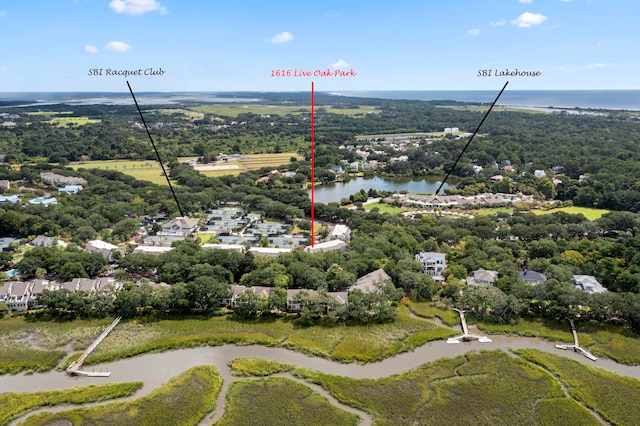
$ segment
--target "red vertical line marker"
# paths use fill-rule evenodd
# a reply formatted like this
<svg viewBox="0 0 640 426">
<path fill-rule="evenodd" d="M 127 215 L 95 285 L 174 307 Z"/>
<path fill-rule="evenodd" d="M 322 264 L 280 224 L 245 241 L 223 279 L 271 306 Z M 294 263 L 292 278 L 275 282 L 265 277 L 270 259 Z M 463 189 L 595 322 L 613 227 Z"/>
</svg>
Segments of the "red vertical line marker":
<svg viewBox="0 0 640 426">
<path fill-rule="evenodd" d="M 314 247 L 315 237 L 315 199 L 314 195 L 315 189 L 314 190 L 315 184 L 315 154 L 314 150 L 315 138 L 314 97 L 314 83 L 312 80 L 311 85 L 311 246 Z"/>
</svg>

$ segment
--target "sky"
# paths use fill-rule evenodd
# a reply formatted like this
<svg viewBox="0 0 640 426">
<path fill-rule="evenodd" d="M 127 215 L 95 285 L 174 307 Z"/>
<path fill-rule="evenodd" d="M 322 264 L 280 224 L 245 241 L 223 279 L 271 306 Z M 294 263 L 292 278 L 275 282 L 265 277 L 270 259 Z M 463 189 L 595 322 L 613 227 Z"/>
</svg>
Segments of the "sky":
<svg viewBox="0 0 640 426">
<path fill-rule="evenodd" d="M 0 92 L 127 92 L 126 80 L 137 91 L 307 91 L 313 82 L 316 91 L 377 90 L 499 90 L 508 79 L 510 90 L 640 89 L 637 20 L 640 15 L 640 3 L 636 0 L 319 0 L 0 0 Z M 537 76 L 494 76 L 507 69 L 541 73 Z M 139 71 L 141 75 L 106 75 L 107 71 Z M 90 75 L 91 69 L 102 69 L 102 75 Z M 478 76 L 479 70 L 491 71 L 491 76 Z M 274 76 L 278 70 L 284 71 L 284 76 Z M 157 75 L 143 75 L 151 70 Z"/>
</svg>

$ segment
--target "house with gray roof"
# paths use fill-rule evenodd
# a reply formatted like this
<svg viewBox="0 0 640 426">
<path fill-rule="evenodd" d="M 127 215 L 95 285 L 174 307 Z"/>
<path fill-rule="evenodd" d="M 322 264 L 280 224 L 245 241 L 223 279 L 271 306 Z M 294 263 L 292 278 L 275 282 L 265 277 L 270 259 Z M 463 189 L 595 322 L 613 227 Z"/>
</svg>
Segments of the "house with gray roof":
<svg viewBox="0 0 640 426">
<path fill-rule="evenodd" d="M 467 278 L 467 284 L 471 287 L 479 285 L 494 286 L 496 280 L 497 280 L 499 273 L 496 271 L 480 268 L 477 270 L 473 271 L 473 276 Z"/>
<path fill-rule="evenodd" d="M 606 292 L 608 290 L 602 286 L 594 276 L 588 275 L 573 275 L 572 282 L 575 288 L 586 292 L 591 294 L 598 293 Z"/>
<path fill-rule="evenodd" d="M 529 284 L 534 285 L 543 284 L 547 281 L 547 277 L 544 274 L 526 269 L 518 273 L 518 279 L 519 279 Z"/>
</svg>

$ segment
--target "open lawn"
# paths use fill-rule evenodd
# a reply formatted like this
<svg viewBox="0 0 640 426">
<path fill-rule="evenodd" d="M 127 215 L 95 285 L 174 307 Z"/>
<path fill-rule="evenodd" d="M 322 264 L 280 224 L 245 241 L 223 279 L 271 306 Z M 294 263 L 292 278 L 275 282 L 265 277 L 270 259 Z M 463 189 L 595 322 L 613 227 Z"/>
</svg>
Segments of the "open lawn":
<svg viewBox="0 0 640 426">
<path fill-rule="evenodd" d="M 87 117 L 53 117 L 45 122 L 54 125 L 58 127 L 63 127 L 69 125 L 77 125 L 79 126 L 89 124 L 99 123 L 102 121 L 99 119 L 91 119 Z"/>
<path fill-rule="evenodd" d="M 363 207 L 367 212 L 377 207 L 380 213 L 391 213 L 393 214 L 402 212 L 407 210 L 401 207 L 392 206 L 384 203 L 379 202 L 364 204 Z"/>
<path fill-rule="evenodd" d="M 580 214 L 584 215 L 587 219 L 591 221 L 595 220 L 599 218 L 603 215 L 610 212 L 608 211 L 610 210 L 582 207 L 571 206 L 573 207 L 566 207 L 554 209 L 546 210 L 533 209 L 531 212 L 538 215 L 549 214 L 562 211 L 571 214 Z"/>
<path fill-rule="evenodd" d="M 147 112 L 157 112 L 161 114 L 169 115 L 176 114 L 184 115 L 187 119 L 192 120 L 200 120 L 204 118 L 205 114 L 201 112 L 194 111 L 187 109 L 175 108 L 177 109 L 164 109 L 150 110 Z"/>
<path fill-rule="evenodd" d="M 278 115 L 282 116 L 290 114 L 310 114 L 311 110 L 310 106 L 292 106 L 278 105 L 227 103 L 229 104 L 193 106 L 189 108 L 190 110 L 224 116 L 235 117 L 243 113 L 250 113 L 264 115 Z M 342 114 L 350 116 L 355 116 L 373 113 L 378 114 L 381 110 L 377 110 L 375 106 L 369 106 L 363 105 L 356 108 L 337 108 L 329 106 L 315 106 L 315 114 L 321 113 L 324 111 L 329 113 Z"/>
<path fill-rule="evenodd" d="M 169 381 L 166 385 L 154 390 L 151 394 L 133 401 L 121 403 L 110 403 L 87 408 L 83 408 L 57 413 L 43 413 L 28 418 L 24 425 L 38 425 L 67 424 L 64 420 L 74 425 L 87 425 L 120 426 L 124 424 L 128 426 L 185 425 L 197 425 L 203 419 L 206 414 L 215 408 L 215 402 L 222 385 L 222 380 L 214 366 L 199 366 L 191 369 Z"/>
<path fill-rule="evenodd" d="M 92 402 L 103 401 L 132 395 L 143 386 L 141 382 L 133 382 L 131 383 L 116 383 L 101 385 L 92 385 L 62 390 L 47 391 L 32 393 L 4 393 L 0 394 L 0 425 L 5 425 L 12 419 L 18 416 L 25 411 L 40 407 L 60 405 L 63 404 L 82 404 Z"/>
<path fill-rule="evenodd" d="M 245 155 L 246 159 L 239 160 L 243 167 L 244 167 L 248 170 L 255 170 L 264 167 L 274 167 L 290 163 L 290 159 L 294 157 L 299 160 L 303 158 L 298 154 L 288 152 L 290 153 L 264 154 L 257 154 Z"/>
<path fill-rule="evenodd" d="M 458 313 L 450 309 L 444 309 L 437 306 L 430 302 L 413 302 L 409 301 L 408 305 L 411 311 L 416 315 L 425 318 L 439 318 L 445 325 L 454 326 L 460 324 L 460 317 Z"/>
</svg>

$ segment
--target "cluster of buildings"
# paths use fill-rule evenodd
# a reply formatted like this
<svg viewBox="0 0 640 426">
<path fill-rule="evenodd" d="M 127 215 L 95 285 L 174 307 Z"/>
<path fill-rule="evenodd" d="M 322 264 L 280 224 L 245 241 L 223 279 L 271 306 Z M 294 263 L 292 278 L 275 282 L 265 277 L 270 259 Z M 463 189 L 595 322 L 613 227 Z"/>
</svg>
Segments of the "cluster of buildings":
<svg viewBox="0 0 640 426">
<path fill-rule="evenodd" d="M 371 293 L 377 291 L 379 284 L 386 281 L 390 281 L 390 276 L 381 268 L 359 278 L 354 285 L 348 288 L 347 291 L 335 292 L 327 292 L 326 294 L 342 305 L 347 304 L 350 292 L 357 289 L 365 293 Z M 248 291 L 262 298 L 268 298 L 271 293 L 274 289 L 273 287 L 255 286 L 249 287 L 235 284 L 231 286 L 232 294 L 229 298 L 222 301 L 222 305 L 228 306 L 232 308 L 236 307 L 238 303 L 238 297 Z M 302 311 L 303 305 L 299 297 L 300 293 L 305 292 L 310 296 L 317 296 L 319 291 L 304 289 L 287 289 L 287 311 L 294 312 Z"/>
<path fill-rule="evenodd" d="M 66 289 L 72 292 L 83 291 L 89 293 L 93 293 L 103 291 L 119 291 L 123 285 L 112 277 L 103 277 L 94 279 L 80 278 L 76 278 L 71 281 L 62 283 L 40 279 L 36 279 L 29 281 L 7 281 L 0 284 L 0 302 L 4 302 L 9 310 L 14 311 L 22 311 L 39 307 L 38 302 L 38 295 L 45 290 L 57 291 L 56 290 Z"/>
<path fill-rule="evenodd" d="M 436 282 L 444 282 L 445 278 L 442 274 L 447 267 L 446 257 L 443 253 L 435 252 L 421 252 L 415 255 L 415 259 L 423 265 L 424 273 L 429 274 Z M 496 271 L 480 268 L 472 272 L 471 276 L 467 277 L 466 282 L 469 287 L 484 286 L 494 286 L 500 274 Z M 577 289 L 592 294 L 606 292 L 607 290 L 598 281 L 594 276 L 586 275 L 573 275 L 572 280 L 572 285 Z M 547 281 L 547 277 L 541 273 L 526 269 L 518 273 L 518 279 L 528 284 L 533 285 L 543 284 Z"/>
<path fill-rule="evenodd" d="M 429 208 L 444 207 L 477 208 L 483 206 L 493 206 L 509 204 L 522 201 L 529 202 L 533 202 L 533 196 L 527 195 L 517 195 L 498 193 L 484 193 L 472 196 L 450 195 L 430 195 L 410 194 L 395 194 L 382 200 L 388 204 L 400 204 L 404 206 L 416 206 Z"/>
<path fill-rule="evenodd" d="M 74 195 L 81 191 L 86 183 L 86 179 L 70 176 L 65 176 L 50 172 L 41 172 L 40 177 L 40 181 L 45 185 L 52 187 L 57 188 L 60 195 Z M 26 202 L 26 205 L 35 205 L 46 206 L 59 204 L 57 198 L 50 196 L 51 194 L 48 193 L 43 196 L 31 198 Z M 14 194 L 12 195 L 0 195 L 0 205 L 7 204 L 17 204 L 20 200 L 23 194 Z M 9 190 L 11 186 L 11 182 L 6 180 L 1 180 L 0 187 L 4 190 Z"/>
</svg>

